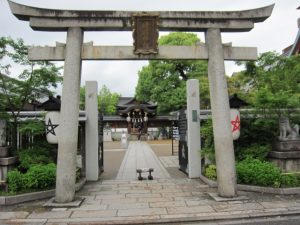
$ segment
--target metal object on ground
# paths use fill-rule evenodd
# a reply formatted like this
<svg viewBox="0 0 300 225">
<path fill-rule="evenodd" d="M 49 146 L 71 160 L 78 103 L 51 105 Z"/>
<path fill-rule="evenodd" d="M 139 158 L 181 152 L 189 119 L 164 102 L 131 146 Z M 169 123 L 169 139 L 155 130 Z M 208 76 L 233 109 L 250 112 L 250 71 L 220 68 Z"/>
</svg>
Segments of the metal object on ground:
<svg viewBox="0 0 300 225">
<path fill-rule="evenodd" d="M 138 179 L 139 180 L 143 180 L 144 178 L 142 177 L 142 173 L 148 172 L 149 173 L 148 178 L 148 180 L 153 180 L 153 177 L 151 173 L 155 170 L 152 168 L 140 168 L 142 169 L 138 169 L 135 171 L 139 174 Z"/>
</svg>

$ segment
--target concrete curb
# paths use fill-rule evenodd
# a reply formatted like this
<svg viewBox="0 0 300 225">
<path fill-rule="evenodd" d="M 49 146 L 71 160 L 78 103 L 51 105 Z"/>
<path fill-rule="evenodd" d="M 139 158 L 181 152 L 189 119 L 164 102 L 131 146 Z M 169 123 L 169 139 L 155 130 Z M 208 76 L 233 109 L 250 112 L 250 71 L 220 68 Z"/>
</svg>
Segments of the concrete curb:
<svg viewBox="0 0 300 225">
<path fill-rule="evenodd" d="M 11 205 L 25 202 L 30 201 L 43 199 L 53 197 L 55 194 L 55 189 L 51 189 L 51 190 L 28 193 L 11 196 L 1 196 L 0 199 L 0 206 Z M 78 191 L 81 189 L 86 182 L 86 178 L 82 178 L 77 184 L 76 182 L 75 190 Z"/>
<path fill-rule="evenodd" d="M 274 194 L 287 195 L 296 194 L 300 194 L 300 187 L 290 188 L 278 188 L 266 187 L 258 186 L 246 185 L 238 184 L 237 187 L 238 190 L 243 191 L 248 191 L 257 192 Z M 217 182 L 209 179 L 206 177 L 202 175 L 200 175 L 200 179 L 208 185 L 210 186 L 208 187 L 217 187 Z"/>
<path fill-rule="evenodd" d="M 74 225 L 77 224 L 94 224 L 103 225 L 112 224 L 116 225 L 131 224 L 167 224 L 193 222 L 214 222 L 214 223 L 230 221 L 230 222 L 251 219 L 251 220 L 255 219 L 270 218 L 281 216 L 300 216 L 300 210 L 295 210 L 293 211 L 286 211 L 266 212 L 256 213 L 228 214 L 227 215 L 215 213 L 215 215 L 201 216 L 196 216 L 192 214 L 186 217 L 164 218 L 160 218 L 160 216 L 153 216 L 153 218 L 140 218 L 130 217 L 108 218 L 95 218 L 91 217 L 87 218 L 68 218 L 46 219 L 40 218 L 45 224 L 49 223 L 50 224 L 54 223 L 55 224 L 65 223 Z M 25 223 L 30 221 L 30 219 L 11 219 L 7 220 L 2 220 L 8 223 Z"/>
</svg>

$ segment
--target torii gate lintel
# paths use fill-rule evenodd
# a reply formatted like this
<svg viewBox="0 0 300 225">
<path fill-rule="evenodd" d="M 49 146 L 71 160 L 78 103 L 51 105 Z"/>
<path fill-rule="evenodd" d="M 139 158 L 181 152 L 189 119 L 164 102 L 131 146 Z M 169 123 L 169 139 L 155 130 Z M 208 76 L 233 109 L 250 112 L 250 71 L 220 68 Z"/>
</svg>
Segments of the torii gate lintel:
<svg viewBox="0 0 300 225">
<path fill-rule="evenodd" d="M 196 45 L 192 46 L 158 46 L 158 54 L 141 55 L 134 54 L 134 46 L 94 46 L 92 42 L 84 43 L 81 52 L 81 59 L 84 60 L 161 60 L 168 59 L 201 60 L 208 60 L 208 49 L 207 45 L 203 44 Z M 33 61 L 43 61 L 47 60 L 52 61 L 65 61 L 65 44 L 61 43 L 57 43 L 55 47 L 31 47 L 29 50 L 29 59 Z M 223 44 L 223 54 L 224 60 L 233 61 L 238 61 L 257 60 L 257 47 L 232 47 L 231 44 Z"/>
</svg>

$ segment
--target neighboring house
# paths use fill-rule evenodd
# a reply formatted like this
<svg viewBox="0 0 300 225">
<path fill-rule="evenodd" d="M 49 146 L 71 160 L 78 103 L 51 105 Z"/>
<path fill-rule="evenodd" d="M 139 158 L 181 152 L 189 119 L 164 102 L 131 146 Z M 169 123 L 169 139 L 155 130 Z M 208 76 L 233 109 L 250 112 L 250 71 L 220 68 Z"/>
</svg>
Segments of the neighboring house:
<svg viewBox="0 0 300 225">
<path fill-rule="evenodd" d="M 282 55 L 290 57 L 289 56 L 295 55 L 300 53 L 300 18 L 298 18 L 298 30 L 296 38 L 293 44 L 292 44 L 284 49 L 283 48 Z M 300 9 L 300 5 L 299 7 L 296 9 Z"/>
<path fill-rule="evenodd" d="M 61 103 L 61 96 L 57 95 L 57 97 L 54 97 L 50 95 L 47 101 L 44 102 L 38 105 L 38 110 L 53 111 L 60 111 Z"/>
</svg>

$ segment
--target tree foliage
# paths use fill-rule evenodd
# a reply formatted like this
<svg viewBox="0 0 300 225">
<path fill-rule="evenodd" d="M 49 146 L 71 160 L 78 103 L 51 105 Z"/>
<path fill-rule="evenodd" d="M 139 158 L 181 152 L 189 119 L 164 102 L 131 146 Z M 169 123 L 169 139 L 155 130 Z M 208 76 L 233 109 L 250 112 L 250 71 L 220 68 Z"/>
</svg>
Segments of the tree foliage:
<svg viewBox="0 0 300 225">
<path fill-rule="evenodd" d="M 1 99 L 0 106 L 2 111 L 9 110 L 12 116 L 14 133 L 13 138 L 13 148 L 16 148 L 16 128 L 20 111 L 24 108 L 25 104 L 36 101 L 42 96 L 51 94 L 49 88 L 53 87 L 55 88 L 62 79 L 59 72 L 60 68 L 51 63 L 42 61 L 40 62 L 31 62 L 28 58 L 28 48 L 22 39 L 14 40 L 9 37 L 0 37 L 0 89 Z M 19 73 L 14 71 L 20 71 Z"/>
<path fill-rule="evenodd" d="M 285 57 L 273 52 L 268 52 L 261 54 L 256 62 L 244 62 L 246 70 L 239 73 L 229 79 L 229 91 L 238 93 L 242 96 L 244 96 L 249 103 L 256 108 L 261 109 L 267 109 L 272 110 L 280 115 L 283 112 L 277 109 L 284 108 L 296 108 L 300 106 L 300 56 Z"/>
<path fill-rule="evenodd" d="M 209 97 L 207 71 L 207 63 L 203 61 L 187 60 L 153 60 L 138 73 L 139 77 L 135 95 L 138 101 L 150 101 L 157 102 L 159 112 L 169 112 L 175 110 L 177 110 L 186 104 L 186 80 L 192 78 L 199 79 L 201 88 L 200 87 L 201 107 L 206 108 L 209 106 Z M 161 37 L 159 40 L 159 45 L 195 45 L 200 41 L 196 34 L 190 33 L 183 33 L 175 32 Z"/>
<path fill-rule="evenodd" d="M 267 52 L 260 55 L 257 61 L 247 62 L 242 62 L 245 66 L 245 70 L 234 75 L 228 79 L 229 93 L 238 93 L 239 97 L 250 103 L 251 107 L 255 109 L 258 116 L 252 118 L 242 119 L 241 124 L 241 135 L 239 140 L 235 141 L 235 146 L 236 158 L 240 160 L 249 156 L 260 159 L 265 158 L 267 152 L 271 150 L 271 143 L 278 134 L 278 117 L 285 115 L 292 119 L 294 124 L 298 122 L 294 114 L 287 115 L 293 110 L 280 110 L 283 109 L 292 109 L 299 108 L 300 104 L 300 56 L 285 57 L 275 52 Z"/>
<path fill-rule="evenodd" d="M 105 115 L 114 115 L 116 112 L 116 108 L 118 101 L 121 96 L 121 95 L 117 93 L 113 93 L 105 86 L 107 85 L 103 85 L 99 91 L 98 98 L 98 108 L 99 112 L 104 114 Z M 84 86 L 80 88 L 80 109 L 84 110 L 85 108 L 85 95 L 86 91 L 85 90 L 85 86 Z"/>
<path fill-rule="evenodd" d="M 104 113 L 106 115 L 112 115 L 116 113 L 116 107 L 119 99 L 121 95 L 117 93 L 113 93 L 104 85 L 103 85 L 99 92 L 98 99 L 98 105 L 99 111 Z"/>
</svg>

